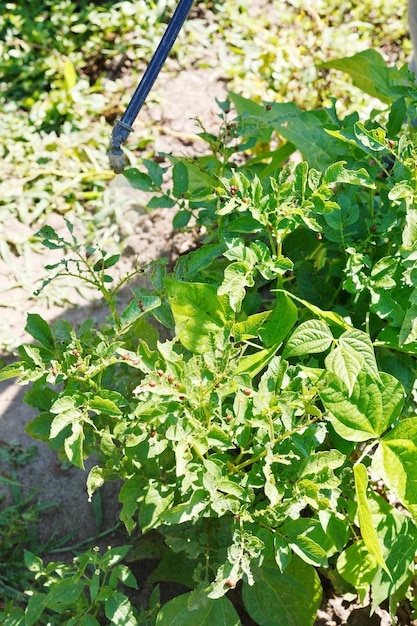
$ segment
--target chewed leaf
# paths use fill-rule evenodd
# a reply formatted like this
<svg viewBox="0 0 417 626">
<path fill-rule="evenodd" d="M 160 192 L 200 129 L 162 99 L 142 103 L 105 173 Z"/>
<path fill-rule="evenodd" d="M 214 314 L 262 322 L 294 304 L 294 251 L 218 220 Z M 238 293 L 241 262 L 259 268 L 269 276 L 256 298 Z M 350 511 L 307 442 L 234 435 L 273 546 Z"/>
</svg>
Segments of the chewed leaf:
<svg viewBox="0 0 417 626">
<path fill-rule="evenodd" d="M 356 170 L 349 170 L 344 167 L 347 161 L 340 161 L 329 166 L 323 176 L 323 184 L 345 183 L 364 186 L 372 188 L 375 188 L 375 183 L 364 168 Z"/>
<path fill-rule="evenodd" d="M 329 348 L 333 340 L 333 336 L 328 325 L 324 322 L 320 320 L 309 320 L 299 325 L 288 340 L 283 354 L 284 358 L 294 356 L 298 356 L 306 354 L 323 352 Z"/>
<path fill-rule="evenodd" d="M 218 295 L 228 295 L 230 304 L 234 311 L 239 311 L 246 292 L 246 287 L 250 287 L 255 283 L 251 274 L 251 269 L 249 265 L 243 262 L 234 262 L 227 266 L 224 272 L 224 278 L 222 283 L 218 289 Z"/>
<path fill-rule="evenodd" d="M 26 370 L 26 365 L 23 361 L 19 361 L 11 364 L 1 369 L 0 370 L 0 381 L 6 380 L 12 378 L 20 376 L 24 374 Z"/>
<path fill-rule="evenodd" d="M 72 434 L 65 439 L 64 446 L 65 452 L 70 462 L 84 471 L 83 452 L 84 434 L 81 422 L 75 422 L 72 426 Z"/>
</svg>

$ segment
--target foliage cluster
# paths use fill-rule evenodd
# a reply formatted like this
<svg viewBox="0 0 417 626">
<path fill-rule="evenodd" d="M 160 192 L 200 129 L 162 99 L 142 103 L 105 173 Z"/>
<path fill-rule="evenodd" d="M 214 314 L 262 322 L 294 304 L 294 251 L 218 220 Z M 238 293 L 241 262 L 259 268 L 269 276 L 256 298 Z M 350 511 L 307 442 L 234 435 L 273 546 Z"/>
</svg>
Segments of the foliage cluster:
<svg viewBox="0 0 417 626">
<path fill-rule="evenodd" d="M 0 99 L 3 115 L 0 120 L 0 230 L 0 257 L 12 266 L 13 253 L 28 254 L 36 244 L 18 235 L 12 220 L 41 226 L 52 212 L 69 215 L 86 237 L 93 239 L 93 233 L 102 232 L 119 244 L 123 219 L 106 194 L 106 183 L 110 175 L 106 155 L 110 123 L 122 112 L 176 5 L 175 0 L 103 2 L 46 1 L 28 3 L 6 2 L 0 18 Z M 303 108 L 319 107 L 331 94 L 350 107 L 352 102 L 345 85 L 334 73 L 321 72 L 319 81 L 315 64 L 381 44 L 380 25 L 384 25 L 384 47 L 388 54 L 404 61 L 407 55 L 406 22 L 393 0 L 378 0 L 372 3 L 341 3 L 335 0 L 317 2 L 314 8 L 299 0 L 251 3 L 247 0 L 235 2 L 199 2 L 192 11 L 167 66 L 165 80 L 160 78 L 151 97 L 159 99 L 158 87 L 184 68 L 219 68 L 232 89 L 244 95 L 283 100 L 290 98 Z M 131 139 L 130 150 L 141 149 L 151 157 L 155 129 L 144 127 L 137 140 Z M 354 93 L 355 107 L 363 108 L 369 104 Z M 364 14 L 372 16 L 372 20 L 364 21 Z"/>
<path fill-rule="evenodd" d="M 29 314 L 26 329 L 36 342 L 19 347 L 20 360 L 0 371 L 0 378 L 19 376 L 21 384 L 33 383 L 25 399 L 40 412 L 27 428 L 30 435 L 47 443 L 72 464 L 83 469 L 85 459 L 97 454 L 99 461 L 89 473 L 87 488 L 91 497 L 106 481 L 120 479 L 121 519 L 131 535 L 141 528 L 128 559 L 140 560 L 148 541 L 160 540 L 161 560 L 152 581 L 178 581 L 190 589 L 160 607 L 155 594 L 148 612 L 138 613 L 118 585 L 134 583 L 126 567 L 118 562 L 129 550 L 128 545 L 100 557 L 85 552 L 73 566 L 46 565 L 29 553 L 26 560 L 36 579 L 26 607 L 11 603 L 2 611 L 9 624 L 78 624 L 96 626 L 103 618 L 114 624 L 241 624 L 229 590 L 241 595 L 246 612 L 259 626 L 313 625 L 322 596 L 322 579 L 330 579 L 341 593 L 356 593 L 364 603 L 370 591 L 373 610 L 387 600 L 394 621 L 399 604 L 412 599 L 417 541 L 416 456 L 417 447 L 416 386 L 416 250 L 417 242 L 415 129 L 408 121 L 416 118 L 417 90 L 406 69 L 389 68 L 374 50 L 326 64 L 350 74 L 358 87 L 381 102 L 380 110 L 361 121 L 357 112 L 340 118 L 335 106 L 303 112 L 295 103 L 254 102 L 232 93 L 222 107 L 223 126 L 219 137 L 202 132 L 212 152 L 208 157 L 173 159 L 171 190 L 162 189 L 163 167 L 149 160 L 125 173 L 132 186 L 152 193 L 150 207 L 177 205 L 176 227 L 186 228 L 193 217 L 202 231 L 201 247 L 181 257 L 170 274 L 162 261 L 141 269 L 148 273 L 154 289 L 132 288 L 132 302 L 120 312 L 111 269 L 119 258 L 78 242 L 68 221 L 69 238 L 62 238 L 50 227 L 42 227 L 37 236 L 45 246 L 65 254 L 51 269 L 58 276 L 75 273 L 96 285 L 111 308 L 106 324 L 97 327 L 88 319 L 78 331 L 62 319 L 50 327 L 39 315 Z M 297 148 L 305 158 L 284 164 Z M 167 330 L 157 333 L 152 317 Z"/>
</svg>

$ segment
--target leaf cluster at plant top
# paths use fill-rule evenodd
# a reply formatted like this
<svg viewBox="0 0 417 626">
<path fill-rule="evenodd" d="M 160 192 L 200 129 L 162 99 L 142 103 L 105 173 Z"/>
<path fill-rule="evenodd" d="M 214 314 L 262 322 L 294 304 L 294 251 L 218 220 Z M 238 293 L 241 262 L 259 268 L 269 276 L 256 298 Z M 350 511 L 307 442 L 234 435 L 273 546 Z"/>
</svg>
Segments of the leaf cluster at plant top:
<svg viewBox="0 0 417 626">
<path fill-rule="evenodd" d="M 10 265 L 14 254 L 30 254 L 34 244 L 19 236 L 13 220 L 40 227 L 52 212 L 69 216 L 90 239 L 98 230 L 118 244 L 123 237 L 123 213 L 106 193 L 106 182 L 110 175 L 106 154 L 110 123 L 121 113 L 153 52 L 176 5 L 174 0 L 147 2 L 143 0 L 112 2 L 78 2 L 45 0 L 31 4 L 7 2 L 0 18 L 0 99 L 3 115 L 0 121 L 0 141 L 2 158 L 0 164 L 0 258 Z M 161 77 L 151 95 L 153 103 L 160 97 L 159 86 L 185 68 L 218 68 L 232 89 L 244 95 L 286 101 L 289 97 L 304 109 L 327 103 L 330 95 L 338 98 L 340 108 L 369 108 L 369 100 L 354 92 L 340 73 L 316 67 L 320 63 L 356 52 L 372 45 L 383 47 L 390 58 L 404 62 L 407 57 L 406 21 L 393 0 L 344 4 L 335 0 L 312 3 L 302 1 L 280 2 L 239 0 L 232 2 L 199 2 L 192 10 L 167 65 L 165 77 Z M 156 131 L 147 125 L 129 144 L 131 151 L 139 149 L 149 157 Z M 198 115 L 200 111 L 190 111 L 190 116 Z"/>
<path fill-rule="evenodd" d="M 111 269 L 118 259 L 80 242 L 67 221 L 70 237 L 66 241 L 49 226 L 37 233 L 44 245 L 65 255 L 50 270 L 55 273 L 45 283 L 68 273 L 95 285 L 111 309 L 106 323 L 99 327 L 87 319 L 78 331 L 63 319 L 50 326 L 38 314 L 29 314 L 26 329 L 36 342 L 19 347 L 20 361 L 1 369 L 0 380 L 18 376 L 22 384 L 33 383 L 25 400 L 40 412 L 27 428 L 29 435 L 46 443 L 80 469 L 93 454 L 99 458 L 86 480 L 90 498 L 106 481 L 120 479 L 121 519 L 132 536 L 131 563 L 147 554 L 146 543 L 159 541 L 160 563 L 151 578 L 154 584 L 171 579 L 190 589 L 159 607 L 156 601 L 138 618 L 130 601 L 115 588 L 124 579 L 116 574 L 88 599 L 83 588 L 94 583 L 76 579 L 74 595 L 57 604 L 58 590 L 80 574 L 34 560 L 45 578 L 32 591 L 27 607 L 9 604 L 2 613 L 31 623 L 34 606 L 38 623 L 72 623 L 94 624 L 102 601 L 109 624 L 193 624 L 212 619 L 218 626 L 242 623 L 229 591 L 241 595 L 246 612 L 259 625 L 314 624 L 322 593 L 321 578 L 336 581 L 340 593 L 356 593 L 364 603 L 369 591 L 373 610 L 387 600 L 393 620 L 400 604 L 413 597 L 417 540 L 416 457 L 417 446 L 416 387 L 416 164 L 415 128 L 406 122 L 416 117 L 417 89 L 406 68 L 388 68 L 380 55 L 373 50 L 333 62 L 368 93 L 381 99 L 381 111 L 362 121 L 356 113 L 341 118 L 335 108 L 303 111 L 292 103 L 256 103 L 233 93 L 222 106 L 224 122 L 219 138 L 202 131 L 213 154 L 193 159 L 172 157 L 172 187 L 162 189 L 163 168 L 151 161 L 125 172 L 132 185 L 152 193 L 151 206 L 177 206 L 176 226 L 186 228 L 193 217 L 202 234 L 199 248 L 180 257 L 170 273 L 162 260 L 132 271 L 146 271 L 154 288 L 132 287 L 132 302 L 122 311 L 116 305 L 121 282 L 114 281 Z M 124 613 L 110 614 L 106 603 L 117 596 Z M 289 165 L 283 164 L 298 147 L 304 158 Z M 160 335 L 151 322 L 153 317 L 166 330 Z M 91 563 L 91 553 L 85 553 L 80 562 Z M 283 608 L 277 616 L 270 611 L 276 604 Z M 230 116 L 232 102 L 238 117 Z"/>
</svg>

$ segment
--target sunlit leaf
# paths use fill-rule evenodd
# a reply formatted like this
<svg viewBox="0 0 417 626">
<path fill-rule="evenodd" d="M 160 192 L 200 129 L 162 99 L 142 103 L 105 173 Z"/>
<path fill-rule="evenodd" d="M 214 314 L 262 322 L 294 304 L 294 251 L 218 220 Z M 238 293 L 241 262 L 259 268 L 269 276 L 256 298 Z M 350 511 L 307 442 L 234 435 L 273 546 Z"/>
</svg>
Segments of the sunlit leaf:
<svg viewBox="0 0 417 626">
<path fill-rule="evenodd" d="M 333 341 L 333 336 L 328 325 L 324 322 L 320 320 L 309 320 L 299 325 L 293 333 L 286 344 L 283 355 L 285 358 L 293 356 L 298 356 L 306 354 L 319 353 L 328 349 Z"/>
<path fill-rule="evenodd" d="M 376 563 L 382 567 L 389 574 L 382 552 L 378 537 L 372 517 L 369 506 L 366 493 L 368 485 L 368 476 L 366 468 L 362 463 L 354 465 L 354 472 L 356 499 L 358 511 L 359 522 L 362 538 L 368 551 L 374 558 Z"/>
<path fill-rule="evenodd" d="M 373 457 L 372 466 L 374 470 L 384 481 L 388 487 L 395 493 L 402 503 L 412 514 L 415 520 L 417 520 L 417 417 L 401 420 L 381 441 Z"/>
<path fill-rule="evenodd" d="M 318 608 L 320 604 L 322 591 L 320 581 L 314 568 L 294 555 L 289 564 L 282 574 L 277 567 L 273 568 L 266 564 L 255 573 L 255 583 L 252 587 L 244 582 L 242 593 L 245 607 L 252 619 L 261 626 L 313 626 Z M 274 607 L 273 612 L 270 607 Z"/>
<path fill-rule="evenodd" d="M 333 426 L 338 434 L 349 441 L 365 441 L 372 438 L 377 438 L 386 431 L 400 414 L 404 401 L 404 392 L 401 384 L 392 376 L 386 373 L 381 373 L 381 383 L 373 380 L 368 374 L 359 373 L 351 394 L 344 383 L 340 379 L 330 375 L 320 392 L 321 397 L 326 409 L 330 412 L 330 418 Z"/>
<path fill-rule="evenodd" d="M 206 625 L 227 626 L 240 626 L 241 624 L 239 617 L 229 599 L 224 596 L 213 601 L 207 598 L 201 601 L 200 606 L 190 606 L 193 596 L 192 592 L 180 595 L 167 602 L 161 609 L 158 614 L 156 620 L 156 626 L 196 626 L 196 624 Z"/>
</svg>

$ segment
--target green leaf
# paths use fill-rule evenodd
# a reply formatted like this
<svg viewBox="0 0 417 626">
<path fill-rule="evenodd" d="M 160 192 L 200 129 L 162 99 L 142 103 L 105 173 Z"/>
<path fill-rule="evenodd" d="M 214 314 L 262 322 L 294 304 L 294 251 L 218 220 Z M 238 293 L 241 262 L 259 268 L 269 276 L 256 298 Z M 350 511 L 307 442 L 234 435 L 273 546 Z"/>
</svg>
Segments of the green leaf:
<svg viewBox="0 0 417 626">
<path fill-rule="evenodd" d="M 283 293 L 278 293 L 277 296 L 275 306 L 271 316 L 261 331 L 260 336 L 265 347 L 268 347 L 280 344 L 292 329 L 297 320 L 298 314 L 297 307 L 287 295 Z"/>
<path fill-rule="evenodd" d="M 160 188 L 162 184 L 163 180 L 163 175 L 168 169 L 163 167 L 154 160 L 143 158 L 143 162 L 150 176 L 156 187 Z"/>
<path fill-rule="evenodd" d="M 207 163 L 209 163 L 213 156 L 204 157 L 200 157 L 197 163 L 195 163 L 190 160 L 184 160 L 180 157 L 169 156 L 171 163 L 175 164 L 179 162 L 183 163 L 187 169 L 188 173 L 188 191 L 192 193 L 201 188 L 206 187 L 215 188 L 218 184 L 218 179 L 210 175 L 205 167 Z"/>
<path fill-rule="evenodd" d="M 414 197 L 414 192 L 413 188 L 408 181 L 400 180 L 402 181 L 396 181 L 394 185 L 390 190 L 388 196 L 390 200 L 395 201 L 401 199 L 405 199 Z"/>
<path fill-rule="evenodd" d="M 378 128 L 369 130 L 361 123 L 359 122 L 354 125 L 354 133 L 360 145 L 368 152 L 379 152 L 386 151 L 387 147 L 386 142 L 386 133 L 384 129 Z"/>
<path fill-rule="evenodd" d="M 383 438 L 374 454 L 372 465 L 373 470 L 380 476 L 390 490 L 394 492 L 402 503 L 411 513 L 416 521 L 417 518 L 417 417 L 412 417 L 401 421 Z"/>
<path fill-rule="evenodd" d="M 348 347 L 362 357 L 362 369 L 371 376 L 381 383 L 381 379 L 376 361 L 375 354 L 372 342 L 369 336 L 364 332 L 357 329 L 350 329 L 342 334 L 339 339 L 339 345 Z"/>
<path fill-rule="evenodd" d="M 50 431 L 50 438 L 53 439 L 58 436 L 61 431 L 65 429 L 68 425 L 72 424 L 75 420 L 81 416 L 81 412 L 77 409 L 72 409 L 74 410 L 64 411 L 58 414 L 53 420 L 51 424 Z"/>
<path fill-rule="evenodd" d="M 132 546 L 128 544 L 129 545 L 123 545 L 116 548 L 112 548 L 107 550 L 103 557 L 102 561 L 101 561 L 103 568 L 108 569 L 113 567 L 126 557 Z"/>
<path fill-rule="evenodd" d="M 417 341 L 417 304 L 413 304 L 407 310 L 402 324 L 399 332 L 398 341 L 400 346 L 412 343 Z"/>
<path fill-rule="evenodd" d="M 119 501 L 122 505 L 122 509 L 120 515 L 120 520 L 124 523 L 129 534 L 130 534 L 137 524 L 133 517 L 137 511 L 139 501 L 143 495 L 143 482 L 138 475 L 134 475 L 131 479 L 127 480 L 122 486 L 119 493 Z"/>
<path fill-rule="evenodd" d="M 37 593 L 30 597 L 27 607 L 25 611 L 25 626 L 33 626 L 38 623 L 39 623 L 39 619 L 47 605 L 47 594 Z"/>
<path fill-rule="evenodd" d="M 176 204 L 174 199 L 164 193 L 163 195 L 159 196 L 153 196 L 148 203 L 147 206 L 148 209 L 165 208 L 173 208 Z"/>
<path fill-rule="evenodd" d="M 406 223 L 404 227 L 402 236 L 403 246 L 406 250 L 411 250 L 415 249 L 417 241 L 417 210 L 413 207 L 408 207 L 406 217 Z M 414 194 L 412 191 L 412 195 L 408 195 L 408 201 L 409 203 L 413 197 L 414 199 Z"/>
<path fill-rule="evenodd" d="M 137 626 L 138 622 L 133 608 L 128 598 L 123 594 L 117 591 L 112 591 L 109 598 L 105 603 L 105 616 L 116 626 Z"/>
<path fill-rule="evenodd" d="M 155 185 L 151 177 L 147 174 L 138 170 L 137 168 L 132 168 L 130 169 L 126 169 L 123 174 L 133 188 L 148 192 L 155 190 Z"/>
<path fill-rule="evenodd" d="M 189 280 L 197 276 L 201 271 L 210 266 L 212 262 L 222 254 L 224 250 L 224 244 L 207 244 L 209 245 L 204 245 L 196 250 L 184 255 L 181 255 L 176 264 L 174 271 L 174 277 L 179 280 Z"/>
<path fill-rule="evenodd" d="M 308 564 L 316 566 L 326 566 L 328 557 L 333 555 L 336 551 L 335 547 L 332 541 L 324 530 L 322 525 L 317 519 L 297 518 L 299 519 L 289 520 L 282 525 L 281 532 L 286 538 L 293 551 Z M 313 481 L 300 480 L 297 485 L 301 485 L 300 492 L 303 488 L 303 484 L 309 483 L 313 486 Z"/>
<path fill-rule="evenodd" d="M 209 335 L 221 331 L 229 318 L 233 318 L 233 314 L 228 303 L 227 297 L 221 297 L 217 295 L 216 286 L 200 283 L 188 283 L 167 279 L 165 283 L 176 326 L 176 330 L 181 343 L 188 349 L 193 352 L 201 353 L 207 350 L 209 346 Z"/>
<path fill-rule="evenodd" d="M 175 496 L 171 490 L 163 489 L 158 485 L 155 485 L 155 481 L 150 481 L 144 491 L 144 496 L 140 505 L 138 521 L 141 528 L 142 532 L 146 532 L 161 525 L 161 515 L 165 510 L 169 510 L 172 505 Z"/>
<path fill-rule="evenodd" d="M 67 247 L 68 243 L 64 239 L 59 237 L 55 230 L 51 227 L 45 224 L 35 235 L 36 238 L 43 238 L 41 244 L 49 249 L 63 249 Z"/>
<path fill-rule="evenodd" d="M 292 538 L 289 544 L 295 554 L 296 554 L 304 561 L 308 564 L 320 567 L 325 567 L 328 565 L 328 561 L 326 551 L 316 542 L 310 537 L 301 535 L 294 538 Z"/>
<path fill-rule="evenodd" d="M 104 471 L 102 467 L 95 465 L 91 469 L 88 475 L 86 484 L 87 488 L 88 498 L 90 502 L 95 491 L 103 485 L 105 481 L 104 476 Z"/>
<path fill-rule="evenodd" d="M 100 626 L 100 624 L 93 615 L 83 615 L 80 621 L 80 626 Z"/>
<path fill-rule="evenodd" d="M 34 345 L 28 344 L 24 344 L 18 347 L 20 356 L 25 359 L 30 361 L 36 366 L 42 367 L 44 366 L 41 355 L 40 349 Z M 28 367 L 26 371 L 26 376 L 24 376 L 23 380 L 26 380 L 27 376 L 30 376 L 30 370 Z M 33 373 L 36 375 L 36 372 Z"/>
<path fill-rule="evenodd" d="M 40 389 L 39 391 L 36 387 L 25 393 L 24 398 L 25 403 L 37 409 L 42 412 L 45 411 L 49 411 L 53 403 L 57 397 L 57 392 L 54 390 L 48 387 Z"/>
<path fill-rule="evenodd" d="M 76 85 L 77 81 L 77 75 L 73 64 L 68 58 L 65 59 L 63 71 L 64 77 L 65 88 L 68 93 L 72 88 Z"/>
<path fill-rule="evenodd" d="M 104 259 L 103 260 L 102 269 L 107 269 L 113 266 L 118 262 L 120 258 L 120 254 L 116 254 Z"/>
<path fill-rule="evenodd" d="M 173 219 L 172 224 L 174 230 L 180 230 L 186 227 L 190 221 L 192 217 L 192 213 L 185 209 L 177 211 Z"/>
<path fill-rule="evenodd" d="M 322 184 L 327 185 L 338 183 L 344 183 L 372 188 L 376 187 L 375 183 L 366 170 L 362 168 L 357 170 L 349 170 L 344 167 L 347 161 L 340 161 L 329 166 L 323 175 Z"/>
<path fill-rule="evenodd" d="M 364 603 L 366 595 L 378 569 L 378 566 L 374 557 L 369 551 L 363 541 L 356 541 L 341 553 L 337 561 L 337 570 L 344 580 L 351 584 L 357 590 L 361 602 Z"/>
<path fill-rule="evenodd" d="M 293 294 L 281 289 L 274 290 L 286 294 L 292 299 L 300 303 L 313 313 L 316 316 L 330 325 L 334 325 L 347 330 L 351 330 L 351 326 L 344 320 L 342 316 L 337 313 L 333 311 L 326 311 L 321 309 L 317 306 L 308 301 L 298 297 Z"/>
<path fill-rule="evenodd" d="M 112 401 L 106 398 L 102 398 L 96 395 L 89 399 L 88 404 L 88 408 L 98 413 L 111 416 L 116 417 L 122 414 L 122 412 L 118 406 Z"/>
<path fill-rule="evenodd" d="M 51 424 L 53 420 L 53 416 L 49 413 L 39 413 L 33 420 L 29 422 L 25 429 L 28 434 L 35 439 L 43 441 L 48 442 L 50 438 L 50 430 Z"/>
<path fill-rule="evenodd" d="M 188 502 L 182 503 L 167 509 L 165 511 L 161 511 L 160 518 L 162 522 L 171 525 L 180 524 L 190 520 L 197 519 L 206 508 L 208 504 L 206 491 L 202 489 L 196 489 L 193 493 Z"/>
<path fill-rule="evenodd" d="M 245 296 L 246 288 L 253 286 L 254 282 L 250 266 L 243 262 L 233 262 L 225 268 L 223 280 L 217 291 L 218 295 L 228 295 L 229 299 L 230 305 L 235 312 L 240 310 L 242 302 Z"/>
<path fill-rule="evenodd" d="M 184 193 L 188 191 L 188 172 L 187 168 L 183 162 L 179 161 L 174 165 L 172 172 L 173 182 L 173 194 L 176 198 L 180 198 Z"/>
<path fill-rule="evenodd" d="M 6 366 L 0 370 L 0 381 L 6 380 L 12 378 L 20 376 L 24 374 L 27 368 L 27 364 L 23 361 L 19 361 Z"/>
<path fill-rule="evenodd" d="M 51 413 L 57 414 L 68 411 L 76 407 L 77 400 L 74 396 L 68 395 L 64 395 L 60 397 L 54 402 L 50 408 Z"/>
<path fill-rule="evenodd" d="M 266 367 L 271 360 L 275 355 L 277 348 L 274 344 L 271 348 L 258 350 L 258 351 L 252 354 L 246 355 L 240 358 L 236 367 L 231 374 L 235 376 L 246 373 L 253 377 Z"/>
<path fill-rule="evenodd" d="M 398 328 L 386 326 L 379 334 L 375 343 L 376 346 L 383 346 L 391 349 L 397 352 L 409 354 L 415 356 L 417 353 L 417 341 L 406 344 L 399 345 L 398 340 Z"/>
<path fill-rule="evenodd" d="M 193 573 L 196 562 L 191 561 L 186 555 L 184 551 L 176 553 L 169 549 L 166 549 L 162 558 L 158 565 L 151 575 L 150 580 L 152 583 L 172 581 L 185 585 L 191 589 L 195 586 L 195 582 L 193 578 Z"/>
<path fill-rule="evenodd" d="M 284 358 L 322 352 L 328 349 L 334 339 L 329 327 L 326 323 L 320 320 L 309 320 L 299 325 L 288 340 L 283 353 Z"/>
<path fill-rule="evenodd" d="M 221 428 L 219 426 L 213 425 L 208 432 L 207 435 L 208 444 L 214 446 L 221 447 L 226 449 L 232 446 L 232 441 L 229 435 Z"/>
<path fill-rule="evenodd" d="M 342 437 L 350 441 L 365 441 L 372 438 L 377 438 L 386 431 L 400 414 L 404 400 L 404 394 L 402 386 L 393 376 L 381 372 L 381 384 L 374 380 L 367 374 L 360 372 L 351 394 L 346 386 L 340 379 L 330 375 L 326 379 L 326 386 L 321 389 L 320 396 L 326 409 L 330 412 L 330 420 L 337 433 Z"/>
<path fill-rule="evenodd" d="M 64 449 L 67 456 L 70 462 L 77 467 L 84 470 L 83 451 L 84 435 L 83 428 L 81 423 L 77 421 L 72 426 L 72 434 L 65 439 L 64 445 Z"/>
<path fill-rule="evenodd" d="M 325 360 L 326 369 L 330 372 L 334 374 L 344 382 L 348 389 L 350 395 L 351 395 L 359 373 L 361 371 L 363 363 L 363 357 L 354 350 L 348 346 L 340 345 L 328 355 Z"/>
<path fill-rule="evenodd" d="M 405 118 L 407 113 L 407 107 L 406 102 L 404 97 L 400 97 L 393 103 L 389 112 L 389 116 L 387 124 L 387 133 L 389 137 L 393 137 L 399 133 L 404 123 Z"/>
<path fill-rule="evenodd" d="M 374 558 L 377 564 L 380 566 L 389 574 L 385 561 L 383 557 L 381 548 L 368 503 L 366 492 L 368 484 L 368 476 L 366 467 L 361 462 L 353 467 L 354 473 L 356 498 L 358 509 L 358 514 L 359 522 L 362 538 L 368 551 Z"/>
<path fill-rule="evenodd" d="M 258 570 L 254 571 L 255 583 L 252 587 L 244 581 L 242 590 L 244 605 L 251 618 L 260 626 L 313 626 L 321 600 L 322 591 L 319 577 L 313 567 L 309 565 L 294 555 L 283 574 L 275 567 L 265 564 Z"/>
<path fill-rule="evenodd" d="M 51 585 L 47 597 L 47 606 L 54 610 L 58 610 L 63 606 L 67 605 L 70 606 L 76 604 L 84 590 L 85 582 L 78 580 L 74 577 L 54 581 Z"/>
<path fill-rule="evenodd" d="M 55 343 L 53 338 L 52 333 L 47 323 L 41 316 L 37 314 L 33 314 L 29 313 L 27 316 L 27 323 L 25 327 L 25 330 L 44 347 L 52 351 L 55 349 Z"/>
<path fill-rule="evenodd" d="M 260 329 L 264 327 L 265 322 L 271 315 L 272 311 L 264 311 L 264 312 L 251 315 L 244 321 L 235 323 L 232 328 L 231 333 L 235 338 L 237 342 L 247 339 L 253 338 L 258 336 Z"/>
<path fill-rule="evenodd" d="M 408 516 L 407 512 L 400 511 L 397 506 L 393 507 L 381 496 L 374 491 L 370 491 L 369 503 L 373 517 L 377 525 L 378 536 L 381 543 L 386 564 L 390 574 L 389 576 L 382 568 L 378 568 L 372 583 L 372 607 L 375 608 L 389 597 L 391 613 L 395 614 L 396 603 L 404 597 L 404 592 L 409 586 L 411 580 L 414 576 L 414 561 L 417 545 L 417 531 L 414 521 Z"/>
<path fill-rule="evenodd" d="M 386 103 L 392 103 L 395 92 L 392 87 L 392 82 L 398 75 L 398 71 L 388 67 L 382 56 L 375 49 L 368 49 L 351 56 L 322 63 L 319 67 L 337 69 L 349 74 L 354 85 L 366 93 Z"/>
<path fill-rule="evenodd" d="M 345 149 L 331 138 L 325 129 L 334 123 L 327 111 L 303 111 L 291 103 L 274 103 L 271 107 L 272 118 L 270 123 L 271 127 L 275 129 L 286 139 L 297 147 L 303 155 L 310 166 L 322 171 L 345 154 Z"/>
<path fill-rule="evenodd" d="M 156 626 L 242 626 L 239 617 L 229 599 L 224 597 L 213 600 L 204 597 L 196 607 L 195 597 L 195 593 L 191 592 L 176 597 L 166 603 L 159 612 L 156 619 Z"/>
<path fill-rule="evenodd" d="M 41 572 L 43 569 L 43 563 L 42 559 L 33 553 L 27 550 L 24 550 L 24 561 L 25 565 L 29 571 L 34 572 Z"/>
<path fill-rule="evenodd" d="M 217 484 L 217 489 L 222 492 L 235 497 L 240 500 L 247 502 L 250 501 L 249 495 L 245 489 L 238 483 L 226 478 L 222 478 L 224 479 L 219 480 Z"/>
<path fill-rule="evenodd" d="M 300 475 L 300 477 L 314 476 L 320 473 L 324 468 L 335 469 L 340 467 L 345 463 L 345 458 L 343 454 L 337 450 L 333 449 L 332 450 L 322 451 L 312 454 L 304 463 L 304 467 Z"/>
<path fill-rule="evenodd" d="M 111 581 L 110 585 L 113 586 L 113 580 L 116 585 L 118 580 L 124 585 L 134 589 L 138 590 L 138 584 L 136 578 L 127 566 L 122 564 L 118 564 L 117 566 L 112 569 L 111 576 Z"/>
</svg>

